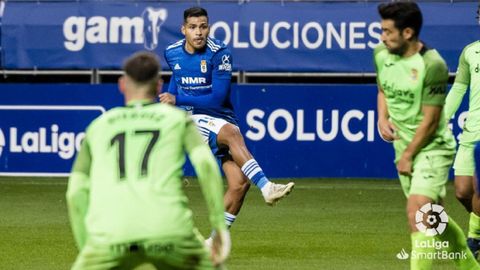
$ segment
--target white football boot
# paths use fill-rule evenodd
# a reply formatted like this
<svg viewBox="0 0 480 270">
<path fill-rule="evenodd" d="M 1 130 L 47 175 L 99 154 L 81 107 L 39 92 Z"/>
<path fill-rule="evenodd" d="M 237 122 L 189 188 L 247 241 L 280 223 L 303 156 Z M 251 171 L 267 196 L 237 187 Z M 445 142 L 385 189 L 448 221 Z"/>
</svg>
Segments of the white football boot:
<svg viewBox="0 0 480 270">
<path fill-rule="evenodd" d="M 272 182 L 268 182 L 262 189 L 262 194 L 266 203 L 271 206 L 275 205 L 279 200 L 286 196 L 292 191 L 294 187 L 294 183 L 292 182 L 287 183 L 289 184 L 277 184 Z"/>
</svg>

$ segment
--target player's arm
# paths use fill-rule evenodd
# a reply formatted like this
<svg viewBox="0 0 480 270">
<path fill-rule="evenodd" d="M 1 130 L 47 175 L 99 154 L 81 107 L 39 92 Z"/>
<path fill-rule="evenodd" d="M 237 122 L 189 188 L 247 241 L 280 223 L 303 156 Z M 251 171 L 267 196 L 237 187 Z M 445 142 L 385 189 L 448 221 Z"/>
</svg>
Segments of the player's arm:
<svg viewBox="0 0 480 270">
<path fill-rule="evenodd" d="M 377 128 L 380 135 L 383 140 L 390 142 L 398 138 L 395 133 L 396 129 L 395 125 L 389 120 L 389 116 L 388 111 L 385 95 L 383 89 L 378 85 L 377 104 L 378 120 L 377 124 Z"/>
<path fill-rule="evenodd" d="M 435 133 L 438 127 L 441 118 L 442 110 L 443 106 L 426 105 L 422 105 L 422 112 L 424 116 L 422 121 L 416 131 L 414 136 L 412 140 L 404 151 L 402 155 L 397 164 L 397 169 L 399 174 L 406 175 L 411 175 L 412 171 L 413 161 L 414 156 L 424 147 L 431 142 L 431 138 Z"/>
<path fill-rule="evenodd" d="M 162 93 L 159 95 L 159 99 L 161 103 L 164 103 L 174 105 L 177 103 L 176 100 L 176 98 L 178 94 L 177 86 L 176 82 L 174 78 L 174 74 L 173 73 L 169 83 L 168 89 L 166 93 Z"/>
<path fill-rule="evenodd" d="M 203 194 L 206 200 L 209 213 L 210 222 L 214 229 L 226 229 L 226 226 L 224 222 L 223 186 L 220 171 L 216 161 L 208 145 L 204 143 L 193 122 L 188 118 L 186 125 L 186 130 L 184 140 L 185 149 L 189 157 L 197 175 L 202 189 Z"/>
<path fill-rule="evenodd" d="M 218 52 L 212 59 L 213 66 L 214 70 L 212 72 L 212 91 L 209 95 L 193 96 L 177 95 L 176 100 L 176 105 L 182 105 L 198 107 L 209 108 L 218 108 L 222 106 L 227 98 L 229 93 L 232 73 L 232 59 L 231 55 L 229 51 L 225 49 Z"/>
<path fill-rule="evenodd" d="M 168 89 L 166 93 L 162 93 L 159 95 L 159 99 L 161 103 L 165 103 L 173 105 L 177 104 L 176 103 L 176 96 L 178 95 L 178 91 L 176 82 L 175 77 L 175 69 L 171 66 L 169 61 L 168 60 L 167 51 L 165 51 L 164 54 L 165 59 L 169 66 L 172 71 L 172 75 L 169 82 Z"/>
<path fill-rule="evenodd" d="M 224 262 L 228 256 L 231 248 L 230 236 L 225 224 L 223 214 L 225 207 L 223 201 L 223 186 L 219 168 L 211 151 L 207 144 L 204 143 L 192 121 L 188 118 L 186 125 L 186 129 L 184 141 L 185 148 L 188 155 L 195 170 L 201 186 L 202 192 L 205 198 L 209 212 L 209 219 L 215 233 L 213 238 L 212 253 L 212 258 L 214 265 L 218 265 Z"/>
<path fill-rule="evenodd" d="M 379 74 L 380 68 L 383 64 L 382 59 L 377 55 L 383 50 L 385 50 L 385 45 L 381 44 L 374 49 L 374 59 L 375 68 L 377 75 L 377 84 L 378 88 L 377 99 L 377 111 L 378 115 L 377 128 L 379 134 L 383 140 L 390 142 L 397 138 L 395 134 L 396 128 L 393 124 L 389 119 L 388 109 L 385 94 L 383 89 L 382 89 L 378 74 Z"/>
<path fill-rule="evenodd" d="M 91 161 L 91 154 L 89 144 L 87 138 L 85 138 L 74 163 L 72 171 L 69 178 L 66 196 L 68 210 L 71 226 L 76 243 L 80 250 L 83 248 L 87 239 L 87 233 L 85 223 L 85 217 L 88 209 L 90 188 L 90 181 L 89 176 Z"/>
<path fill-rule="evenodd" d="M 448 70 L 444 62 L 438 61 L 428 66 L 427 67 L 424 85 L 422 101 L 422 108 L 423 118 L 418 127 L 412 140 L 404 151 L 397 164 L 397 169 L 400 174 L 408 175 L 412 174 L 413 158 L 420 150 L 431 142 L 433 136 L 436 132 L 442 117 L 442 110 L 445 102 L 448 77 Z"/>
<path fill-rule="evenodd" d="M 177 85 L 176 80 L 175 82 L 174 74 L 172 74 L 168 87 L 168 93 L 169 93 L 175 96 L 178 94 Z"/>
<path fill-rule="evenodd" d="M 459 63 L 454 83 L 447 96 L 445 106 L 445 112 L 446 120 L 449 121 L 458 109 L 465 94 L 467 89 L 470 82 L 470 74 L 469 65 L 465 58 L 465 48 L 461 54 L 459 59 Z"/>
</svg>

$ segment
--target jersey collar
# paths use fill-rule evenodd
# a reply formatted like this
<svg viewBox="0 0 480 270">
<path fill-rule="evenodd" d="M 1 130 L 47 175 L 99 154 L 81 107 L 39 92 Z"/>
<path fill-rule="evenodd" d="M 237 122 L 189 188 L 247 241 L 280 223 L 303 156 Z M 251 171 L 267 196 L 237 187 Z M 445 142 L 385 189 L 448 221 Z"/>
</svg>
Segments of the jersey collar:
<svg viewBox="0 0 480 270">
<path fill-rule="evenodd" d="M 206 43 L 205 45 L 202 49 L 198 50 L 196 50 L 192 53 L 188 52 L 185 48 L 186 42 L 186 38 L 185 38 L 182 43 L 182 50 L 188 55 L 193 55 L 200 54 L 206 51 L 207 45 Z"/>
<path fill-rule="evenodd" d="M 147 99 L 141 99 L 137 100 L 133 100 L 129 101 L 126 105 L 126 107 L 132 108 L 137 107 L 141 107 L 151 105 L 156 103 L 151 100 Z"/>
</svg>

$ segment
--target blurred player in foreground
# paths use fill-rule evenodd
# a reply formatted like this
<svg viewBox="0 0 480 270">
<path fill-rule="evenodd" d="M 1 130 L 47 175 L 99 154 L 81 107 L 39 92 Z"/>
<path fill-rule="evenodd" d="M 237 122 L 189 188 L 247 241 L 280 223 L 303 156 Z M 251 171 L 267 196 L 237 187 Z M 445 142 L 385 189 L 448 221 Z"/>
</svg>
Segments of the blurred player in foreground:
<svg viewBox="0 0 480 270">
<path fill-rule="evenodd" d="M 126 106 L 110 110 L 96 119 L 88 126 L 81 150 L 76 158 L 68 184 L 67 197 L 69 215 L 74 236 L 80 252 L 72 269 L 132 269 L 147 262 L 159 269 L 213 269 L 225 260 L 230 250 L 230 238 L 223 219 L 224 205 L 222 201 L 223 188 L 219 169 L 209 148 L 202 140 L 194 124 L 185 112 L 169 105 L 153 103 L 161 84 L 159 77 L 160 66 L 155 54 L 141 52 L 131 56 L 123 66 L 124 74 L 119 80 L 119 87 L 125 98 Z M 182 189 L 182 170 L 187 152 L 196 172 L 208 206 L 210 223 L 216 232 L 211 253 L 204 245 L 203 240 L 194 226 L 191 211 L 187 206 L 188 201 Z"/>
<path fill-rule="evenodd" d="M 431 204 L 441 204 L 446 192 L 446 183 L 455 152 L 455 141 L 451 132 L 447 127 L 442 110 L 445 102 L 448 73 L 447 65 L 436 50 L 427 47 L 419 38 L 422 22 L 422 14 L 417 4 L 413 2 L 394 2 L 377 6 L 381 17 L 382 37 L 383 44 L 374 49 L 374 58 L 377 72 L 378 92 L 378 126 L 381 136 L 386 140 L 393 142 L 395 153 L 395 161 L 401 185 L 407 198 L 407 216 L 411 232 L 412 252 L 410 257 L 411 269 L 432 269 L 433 259 L 438 258 L 435 241 L 448 243 L 447 252 L 455 255 L 451 257 L 458 269 L 480 269 L 472 253 L 467 247 L 463 232 L 451 217 L 435 214 Z M 422 210 L 429 208 L 426 222 Z"/>
<path fill-rule="evenodd" d="M 447 120 L 451 119 L 458 109 L 469 85 L 470 85 L 469 105 L 468 116 L 464 124 L 462 132 L 459 141 L 459 145 L 454 164 L 456 197 L 464 206 L 470 214 L 469 226 L 467 243 L 470 249 L 477 258 L 480 250 L 480 195 L 474 192 L 474 178 L 475 166 L 473 156 L 474 148 L 476 142 L 480 141 L 480 53 L 480 41 L 475 41 L 464 48 L 460 56 L 455 81 L 446 99 L 445 114 Z"/>
</svg>

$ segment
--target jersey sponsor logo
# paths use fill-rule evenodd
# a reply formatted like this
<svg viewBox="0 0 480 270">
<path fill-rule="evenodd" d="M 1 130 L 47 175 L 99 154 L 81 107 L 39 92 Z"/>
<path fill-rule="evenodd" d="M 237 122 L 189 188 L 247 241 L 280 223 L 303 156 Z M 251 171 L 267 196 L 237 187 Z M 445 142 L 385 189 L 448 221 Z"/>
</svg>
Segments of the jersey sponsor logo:
<svg viewBox="0 0 480 270">
<path fill-rule="evenodd" d="M 438 95 L 445 94 L 447 89 L 446 90 L 446 85 L 442 84 L 443 85 L 438 85 L 432 86 L 429 92 L 429 95 Z"/>
<path fill-rule="evenodd" d="M 480 69 L 478 62 L 474 70 L 475 73 L 479 73 Z"/>
<path fill-rule="evenodd" d="M 163 8 L 146 7 L 141 16 L 133 17 L 113 17 L 94 16 L 90 17 L 80 16 L 71 16 L 66 19 L 63 24 L 64 46 L 68 51 L 80 51 L 84 48 L 86 44 L 116 44 L 120 43 L 125 44 L 143 44 L 144 48 L 148 50 L 153 50 L 158 46 L 160 29 L 161 25 L 165 22 L 168 16 L 167 10 Z"/>
<path fill-rule="evenodd" d="M 200 69 L 202 73 L 206 73 L 207 71 L 207 64 L 206 60 L 201 60 L 200 65 Z"/>
<path fill-rule="evenodd" d="M 206 82 L 206 78 L 202 77 L 181 77 L 181 80 L 182 84 L 205 84 Z"/>
<path fill-rule="evenodd" d="M 407 89 L 403 89 L 397 88 L 395 84 L 394 83 L 390 84 L 389 85 L 387 82 L 383 83 L 382 84 L 382 88 L 384 91 L 386 98 L 392 99 L 395 98 L 399 98 L 408 103 L 413 103 L 415 96 L 415 95 L 411 90 Z"/>
<path fill-rule="evenodd" d="M 3 149 L 5 146 L 5 137 L 3 132 L 0 128 L 0 157 L 1 157 Z"/>
<path fill-rule="evenodd" d="M 230 61 L 230 55 L 223 55 L 222 58 L 222 64 L 219 65 L 218 69 L 221 71 L 232 71 L 232 67 Z"/>
<path fill-rule="evenodd" d="M 179 64 L 177 62 L 174 67 L 174 70 L 181 70 L 181 68 Z"/>
</svg>

